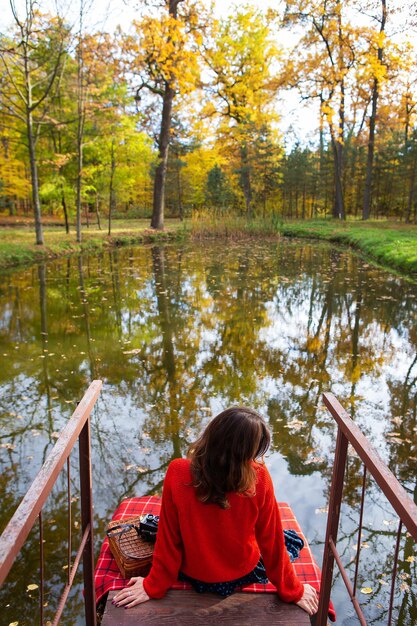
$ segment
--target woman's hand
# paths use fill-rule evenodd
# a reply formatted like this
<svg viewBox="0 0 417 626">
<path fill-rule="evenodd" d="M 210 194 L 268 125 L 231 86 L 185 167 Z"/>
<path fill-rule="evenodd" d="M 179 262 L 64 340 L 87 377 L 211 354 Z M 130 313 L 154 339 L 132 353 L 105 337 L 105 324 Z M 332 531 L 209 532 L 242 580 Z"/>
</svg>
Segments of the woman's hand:
<svg viewBox="0 0 417 626">
<path fill-rule="evenodd" d="M 318 597 L 317 592 L 312 586 L 308 584 L 304 584 L 304 592 L 302 597 L 296 604 L 310 615 L 316 614 L 318 609 Z"/>
<path fill-rule="evenodd" d="M 123 606 L 126 608 L 131 608 L 139 604 L 150 600 L 150 598 L 144 589 L 143 584 L 144 577 L 132 577 L 126 587 L 114 596 L 112 603 L 118 606 Z"/>
</svg>

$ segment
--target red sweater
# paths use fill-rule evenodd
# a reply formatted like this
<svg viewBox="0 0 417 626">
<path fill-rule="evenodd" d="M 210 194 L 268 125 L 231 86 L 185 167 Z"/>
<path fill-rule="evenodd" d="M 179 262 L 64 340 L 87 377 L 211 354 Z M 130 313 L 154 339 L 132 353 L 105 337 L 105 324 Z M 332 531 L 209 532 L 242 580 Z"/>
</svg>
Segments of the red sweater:
<svg viewBox="0 0 417 626">
<path fill-rule="evenodd" d="M 152 598 L 161 598 L 176 580 L 180 570 L 189 576 L 205 582 L 222 582 L 236 579 L 249 573 L 257 564 L 261 553 L 269 580 L 277 587 L 278 596 L 285 602 L 298 602 L 303 595 L 304 587 L 297 578 L 285 547 L 281 520 L 270 474 L 264 465 L 255 463 L 257 475 L 256 494 L 252 496 L 234 493 L 227 494 L 231 508 L 223 509 L 215 504 L 204 504 L 198 500 L 193 486 L 189 459 L 176 459 L 169 464 L 164 483 L 161 512 L 151 571 L 144 581 L 145 592 Z"/>
</svg>

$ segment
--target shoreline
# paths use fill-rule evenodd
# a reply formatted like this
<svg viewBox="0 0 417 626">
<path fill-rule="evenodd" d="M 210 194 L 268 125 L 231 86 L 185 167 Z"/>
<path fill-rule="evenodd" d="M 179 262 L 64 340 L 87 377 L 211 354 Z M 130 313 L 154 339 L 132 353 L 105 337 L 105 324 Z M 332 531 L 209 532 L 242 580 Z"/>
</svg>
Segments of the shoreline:
<svg viewBox="0 0 417 626">
<path fill-rule="evenodd" d="M 196 239 L 200 240 L 218 238 L 233 240 L 252 238 L 278 239 L 282 237 L 308 240 L 325 241 L 345 246 L 365 255 L 367 259 L 389 270 L 397 272 L 410 279 L 417 280 L 417 226 L 386 222 L 339 222 L 331 220 L 316 220 L 285 222 L 277 222 L 262 220 L 253 220 L 249 222 L 242 218 L 226 218 L 219 220 L 166 220 L 166 227 L 164 231 L 150 230 L 148 220 L 121 220 L 119 224 L 115 222 L 114 233 L 109 237 L 106 232 L 91 228 L 83 230 L 83 240 L 80 244 L 75 241 L 75 232 L 68 235 L 62 231 L 58 231 L 55 225 L 45 228 L 45 246 L 39 246 L 34 243 L 34 234 L 28 227 L 0 226 L 0 273 L 29 266 L 33 264 L 79 254 L 96 254 L 108 249 L 125 246 Z"/>
</svg>

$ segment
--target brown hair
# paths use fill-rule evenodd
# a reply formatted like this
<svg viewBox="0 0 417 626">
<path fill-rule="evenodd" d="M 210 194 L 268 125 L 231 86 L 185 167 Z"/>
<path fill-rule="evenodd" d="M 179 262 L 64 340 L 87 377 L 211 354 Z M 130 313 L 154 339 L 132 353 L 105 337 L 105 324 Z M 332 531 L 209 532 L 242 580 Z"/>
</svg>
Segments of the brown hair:
<svg viewBox="0 0 417 626">
<path fill-rule="evenodd" d="M 193 478 L 193 485 L 196 489 L 198 498 L 201 502 L 218 504 L 222 508 L 229 508 L 227 497 L 228 492 L 246 493 L 253 496 L 255 489 L 256 473 L 252 461 L 262 456 L 268 450 L 270 443 L 270 433 L 262 416 L 252 409 L 244 407 L 231 407 L 217 415 L 208 425 L 200 437 L 190 446 L 188 455 L 191 460 L 191 470 Z"/>
</svg>

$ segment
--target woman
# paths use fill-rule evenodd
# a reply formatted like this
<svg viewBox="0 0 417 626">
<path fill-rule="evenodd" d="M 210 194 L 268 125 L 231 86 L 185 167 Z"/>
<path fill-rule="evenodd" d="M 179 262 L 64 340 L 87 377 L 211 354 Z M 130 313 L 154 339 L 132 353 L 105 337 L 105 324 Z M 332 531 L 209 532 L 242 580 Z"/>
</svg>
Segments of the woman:
<svg viewBox="0 0 417 626">
<path fill-rule="evenodd" d="M 240 583 L 265 582 L 265 574 L 276 587 L 281 600 L 295 603 L 311 615 L 317 612 L 318 604 L 317 593 L 313 587 L 298 580 L 285 547 L 282 525 L 270 475 L 261 460 L 270 445 L 270 434 L 262 417 L 254 410 L 242 407 L 233 407 L 222 412 L 210 422 L 201 436 L 190 448 L 188 459 L 176 459 L 170 463 L 164 482 L 161 512 L 151 571 L 146 578 L 135 577 L 130 580 L 128 586 L 115 596 L 113 602 L 118 606 L 129 608 L 153 598 L 162 598 L 177 578 L 189 581 L 199 591 L 209 590 L 228 596 Z"/>
</svg>

